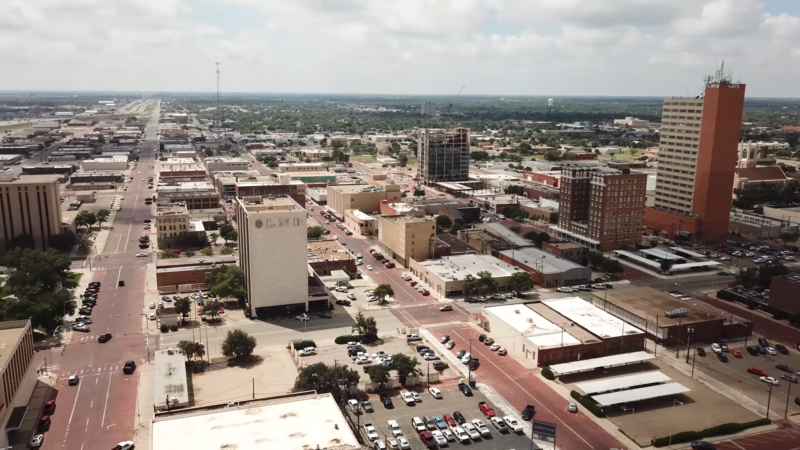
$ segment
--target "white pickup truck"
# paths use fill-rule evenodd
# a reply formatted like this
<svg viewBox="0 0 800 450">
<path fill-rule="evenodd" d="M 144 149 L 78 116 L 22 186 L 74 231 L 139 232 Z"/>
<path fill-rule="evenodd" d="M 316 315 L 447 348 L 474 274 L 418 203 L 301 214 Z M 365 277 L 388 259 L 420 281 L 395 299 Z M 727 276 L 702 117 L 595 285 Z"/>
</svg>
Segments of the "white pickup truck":
<svg viewBox="0 0 800 450">
<path fill-rule="evenodd" d="M 413 405 L 416 403 L 414 398 L 412 394 L 408 391 L 403 390 L 400 394 L 404 401 L 407 405 Z"/>
<path fill-rule="evenodd" d="M 376 429 L 371 423 L 368 423 L 363 426 L 368 438 L 370 441 L 374 441 L 379 439 L 379 437 L 378 433 Z"/>
<path fill-rule="evenodd" d="M 516 433 L 521 433 L 524 431 L 522 426 L 514 417 L 510 416 L 506 416 L 502 418 L 510 430 Z"/>
</svg>

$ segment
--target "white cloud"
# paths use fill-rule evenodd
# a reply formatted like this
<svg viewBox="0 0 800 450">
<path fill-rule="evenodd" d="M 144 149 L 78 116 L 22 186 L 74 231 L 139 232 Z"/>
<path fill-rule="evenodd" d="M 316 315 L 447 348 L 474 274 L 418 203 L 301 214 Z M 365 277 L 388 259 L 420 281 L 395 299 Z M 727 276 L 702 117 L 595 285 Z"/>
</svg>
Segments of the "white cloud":
<svg viewBox="0 0 800 450">
<path fill-rule="evenodd" d="M 701 78 L 723 59 L 747 85 L 751 96 L 800 96 L 792 68 L 800 64 L 800 17 L 768 11 L 761 0 L 221 0 L 0 0 L 0 55 L 5 70 L 0 71 L 2 89 L 157 90 L 212 91 L 215 87 L 214 62 L 221 61 L 225 91 L 409 93 L 452 93 L 467 83 L 465 94 L 616 95 L 674 95 L 699 88 Z M 241 26 L 203 9 L 212 2 L 251 20 Z"/>
</svg>

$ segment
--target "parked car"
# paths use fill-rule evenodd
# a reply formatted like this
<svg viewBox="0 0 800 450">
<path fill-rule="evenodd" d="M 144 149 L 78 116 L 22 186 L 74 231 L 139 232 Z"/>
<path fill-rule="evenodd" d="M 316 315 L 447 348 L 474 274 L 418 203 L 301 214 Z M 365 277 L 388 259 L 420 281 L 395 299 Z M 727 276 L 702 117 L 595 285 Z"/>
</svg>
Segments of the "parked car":
<svg viewBox="0 0 800 450">
<path fill-rule="evenodd" d="M 522 420 L 527 421 L 531 421 L 535 413 L 535 407 L 532 405 L 528 405 L 522 410 L 521 415 Z"/>
<path fill-rule="evenodd" d="M 768 377 L 762 376 L 761 378 L 760 376 L 760 381 L 776 386 L 780 385 L 779 384 L 778 380 L 773 377 Z"/>
<path fill-rule="evenodd" d="M 739 350 L 735 349 L 731 349 L 730 352 L 734 357 L 738 358 L 742 358 L 742 354 Z"/>
<path fill-rule="evenodd" d="M 702 356 L 706 356 L 706 353 L 704 348 L 702 347 L 698 347 L 696 350 L 698 355 Z"/>
<path fill-rule="evenodd" d="M 747 372 L 758 375 L 759 376 L 766 376 L 767 374 L 766 372 L 758 368 L 754 367 L 749 367 L 747 370 Z"/>
</svg>

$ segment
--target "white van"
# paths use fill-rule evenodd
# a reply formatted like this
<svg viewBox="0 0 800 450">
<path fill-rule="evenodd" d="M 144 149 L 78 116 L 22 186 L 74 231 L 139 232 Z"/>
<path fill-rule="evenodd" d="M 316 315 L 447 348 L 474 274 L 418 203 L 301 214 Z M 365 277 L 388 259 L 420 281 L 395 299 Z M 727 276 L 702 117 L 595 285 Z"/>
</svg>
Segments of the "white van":
<svg viewBox="0 0 800 450">
<path fill-rule="evenodd" d="M 471 354 L 469 353 L 467 353 L 462 357 L 461 362 L 463 364 L 467 364 L 469 363 L 471 359 Z"/>
</svg>

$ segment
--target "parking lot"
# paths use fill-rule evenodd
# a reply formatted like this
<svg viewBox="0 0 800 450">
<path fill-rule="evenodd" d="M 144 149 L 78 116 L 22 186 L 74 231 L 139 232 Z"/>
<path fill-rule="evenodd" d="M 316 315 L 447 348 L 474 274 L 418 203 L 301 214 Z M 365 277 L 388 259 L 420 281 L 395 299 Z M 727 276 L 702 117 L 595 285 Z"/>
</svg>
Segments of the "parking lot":
<svg viewBox="0 0 800 450">
<path fill-rule="evenodd" d="M 478 408 L 478 402 L 484 401 L 492 404 L 478 389 L 473 390 L 473 396 L 465 396 L 458 390 L 456 381 L 432 385 L 441 391 L 443 399 L 434 399 L 423 385 L 417 388 L 423 401 L 412 405 L 406 405 L 397 391 L 389 392 L 394 408 L 388 409 L 381 403 L 377 394 L 370 395 L 368 399 L 374 408 L 374 412 L 355 415 L 350 411 L 354 422 L 358 423 L 360 431 L 366 436 L 363 429 L 364 423 L 371 423 L 377 430 L 381 440 L 385 442 L 392 434 L 387 425 L 389 420 L 395 420 L 414 450 L 427 448 L 418 437 L 418 433 L 411 424 L 412 418 L 451 415 L 456 411 L 461 412 L 468 423 L 477 418 L 482 420 L 491 431 L 491 436 L 463 444 L 456 442 L 449 442 L 449 448 L 459 448 L 466 447 L 478 450 L 488 450 L 529 449 L 531 445 L 530 437 L 523 434 L 508 433 L 500 434 Z M 505 416 L 508 412 L 494 408 L 498 416 Z M 515 419 L 519 421 L 519 416 L 515 415 Z"/>
<path fill-rule="evenodd" d="M 769 408 L 780 413 L 781 418 L 785 409 L 788 395 L 789 401 L 789 415 L 800 413 L 800 406 L 794 402 L 794 398 L 800 395 L 800 386 L 796 383 L 792 383 L 779 378 L 788 373 L 777 369 L 776 364 L 784 364 L 790 367 L 796 375 L 800 367 L 800 355 L 790 348 L 788 356 L 780 353 L 773 356 L 767 355 L 751 356 L 741 344 L 737 346 L 729 344 L 732 349 L 736 349 L 742 354 L 741 358 L 734 357 L 727 352 L 728 362 L 724 363 L 718 359 L 709 347 L 705 347 L 706 357 L 697 356 L 696 363 L 699 369 L 726 384 L 730 388 L 742 393 L 766 408 L 769 397 L 770 385 L 759 380 L 761 376 L 747 372 L 748 367 L 755 367 L 763 370 L 770 376 L 778 379 L 779 384 L 772 387 L 772 397 Z M 753 340 L 748 342 L 749 346 L 758 346 L 758 341 Z"/>
<path fill-rule="evenodd" d="M 425 361 L 414 348 L 421 342 L 415 342 L 407 343 L 404 336 L 395 338 L 383 338 L 383 342 L 377 345 L 363 345 L 365 350 L 371 355 L 382 351 L 389 355 L 401 353 L 418 360 L 422 364 L 418 367 L 423 373 L 421 379 L 426 382 L 428 373 L 434 374 L 438 372 L 433 367 L 434 361 Z M 304 356 L 303 361 L 309 365 L 321 362 L 332 367 L 335 364 L 348 366 L 361 374 L 361 387 L 363 388 L 365 382 L 370 380 L 364 368 L 370 365 L 359 365 L 348 356 L 347 345 L 329 345 L 316 348 L 316 355 Z M 438 378 L 442 380 L 459 378 L 460 374 L 449 367 L 440 372 Z"/>
<path fill-rule="evenodd" d="M 576 384 L 654 371 L 659 371 L 670 378 L 671 382 L 678 382 L 691 390 L 684 394 L 634 402 L 628 405 L 617 405 L 603 408 L 607 417 L 629 437 L 642 446 L 647 446 L 653 437 L 667 436 L 689 430 L 701 430 L 725 423 L 744 423 L 759 419 L 758 415 L 675 369 L 668 362 L 657 359 L 646 362 L 624 366 L 609 368 L 602 374 L 595 371 L 585 372 L 559 377 L 559 381 L 571 390 L 581 391 Z"/>
</svg>

